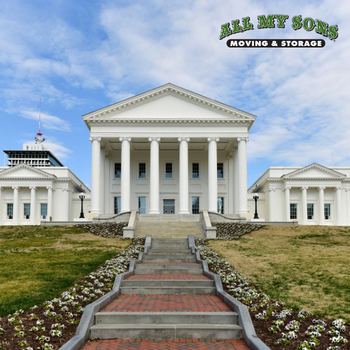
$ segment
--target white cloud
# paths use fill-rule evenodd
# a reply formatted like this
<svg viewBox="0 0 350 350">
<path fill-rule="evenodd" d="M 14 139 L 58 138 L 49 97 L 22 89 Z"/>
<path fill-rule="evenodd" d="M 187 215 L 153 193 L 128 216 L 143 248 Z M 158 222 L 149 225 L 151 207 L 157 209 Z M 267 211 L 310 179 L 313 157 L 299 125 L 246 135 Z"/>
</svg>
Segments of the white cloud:
<svg viewBox="0 0 350 350">
<path fill-rule="evenodd" d="M 41 113 L 41 117 L 42 127 L 45 129 L 54 130 L 65 131 L 72 132 L 71 127 L 68 122 L 62 119 L 55 116 L 50 115 L 43 113 Z M 30 111 L 22 111 L 21 114 L 22 117 L 33 120 L 39 120 L 39 114 L 38 112 Z"/>
</svg>

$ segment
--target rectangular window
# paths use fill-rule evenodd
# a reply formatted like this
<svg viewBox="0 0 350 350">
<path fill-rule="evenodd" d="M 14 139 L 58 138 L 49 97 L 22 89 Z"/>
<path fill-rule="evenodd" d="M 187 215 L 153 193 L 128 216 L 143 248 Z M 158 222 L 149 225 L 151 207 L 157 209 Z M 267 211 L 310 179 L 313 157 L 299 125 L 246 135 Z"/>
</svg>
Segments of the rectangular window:
<svg viewBox="0 0 350 350">
<path fill-rule="evenodd" d="M 166 178 L 172 178 L 172 163 L 166 163 Z"/>
<path fill-rule="evenodd" d="M 330 218 L 331 213 L 330 208 L 330 204 L 324 204 L 324 218 L 327 220 L 331 219 Z"/>
<path fill-rule="evenodd" d="M 223 178 L 223 163 L 217 163 L 217 178 Z"/>
<path fill-rule="evenodd" d="M 219 197 L 218 199 L 217 197 L 217 212 L 221 214 L 224 214 L 224 199 L 223 197 Z"/>
<path fill-rule="evenodd" d="M 139 163 L 139 178 L 146 178 L 146 163 Z"/>
<path fill-rule="evenodd" d="M 199 214 L 199 197 L 192 197 L 192 214 Z"/>
<path fill-rule="evenodd" d="M 25 219 L 29 219 L 30 217 L 30 203 L 24 203 L 24 215 Z"/>
<path fill-rule="evenodd" d="M 115 163 L 115 178 L 121 178 L 121 163 Z"/>
<path fill-rule="evenodd" d="M 119 214 L 121 210 L 121 197 L 114 197 L 114 214 Z"/>
<path fill-rule="evenodd" d="M 297 219 L 297 204 L 290 204 L 290 219 Z"/>
<path fill-rule="evenodd" d="M 41 203 L 40 206 L 41 218 L 45 220 L 47 216 L 47 203 Z"/>
<path fill-rule="evenodd" d="M 146 197 L 139 197 L 138 200 L 139 204 L 138 202 L 139 213 L 142 214 L 146 214 Z"/>
<path fill-rule="evenodd" d="M 7 218 L 9 219 L 13 219 L 13 203 L 8 203 L 7 206 Z"/>
<path fill-rule="evenodd" d="M 199 178 L 199 163 L 193 163 L 192 166 L 192 178 Z"/>
<path fill-rule="evenodd" d="M 312 220 L 313 219 L 314 211 L 314 205 L 312 204 L 307 204 L 307 216 L 308 220 Z"/>
</svg>

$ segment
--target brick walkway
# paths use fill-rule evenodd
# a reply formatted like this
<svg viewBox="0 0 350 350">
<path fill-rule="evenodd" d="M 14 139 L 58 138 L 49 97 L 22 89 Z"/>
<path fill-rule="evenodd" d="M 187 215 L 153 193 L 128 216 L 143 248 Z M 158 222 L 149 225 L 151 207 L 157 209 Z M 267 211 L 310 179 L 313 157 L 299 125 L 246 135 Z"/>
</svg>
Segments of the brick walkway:
<svg viewBox="0 0 350 350">
<path fill-rule="evenodd" d="M 197 339 L 180 339 L 163 341 L 151 340 L 144 340 L 131 339 L 127 340 L 117 339 L 113 339 L 109 340 L 96 340 L 87 342 L 81 350 L 154 350 L 225 350 L 250 350 L 245 344 L 243 340 L 228 340 L 214 341 L 216 340 L 208 341 L 210 340 L 201 341 Z"/>
<path fill-rule="evenodd" d="M 227 305 L 216 296 L 212 295 L 121 295 L 100 312 L 182 312 L 226 312 L 231 311 Z"/>
<path fill-rule="evenodd" d="M 183 274 L 143 274 L 141 275 L 133 275 L 126 279 L 124 280 L 209 280 L 211 279 L 203 275 Z"/>
</svg>

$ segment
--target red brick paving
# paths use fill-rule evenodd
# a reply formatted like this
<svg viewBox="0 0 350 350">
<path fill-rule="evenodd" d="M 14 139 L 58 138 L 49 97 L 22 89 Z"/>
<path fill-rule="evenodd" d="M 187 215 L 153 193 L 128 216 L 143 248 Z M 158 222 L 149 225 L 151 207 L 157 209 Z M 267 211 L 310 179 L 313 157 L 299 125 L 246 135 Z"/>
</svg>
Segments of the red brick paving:
<svg viewBox="0 0 350 350">
<path fill-rule="evenodd" d="M 185 274 L 144 274 L 140 275 L 133 275 L 127 278 L 126 280 L 211 280 L 211 279 L 203 275 Z"/>
<path fill-rule="evenodd" d="M 154 350 L 249 350 L 243 340 L 222 340 L 218 341 L 212 340 L 199 341 L 198 339 L 179 339 L 162 341 L 148 340 L 143 339 L 141 340 L 131 339 L 127 340 L 117 339 L 113 339 L 109 340 L 96 340 L 87 342 L 81 350 Z"/>
<path fill-rule="evenodd" d="M 226 312 L 231 310 L 227 305 L 216 296 L 210 295 L 161 295 L 121 295 L 107 306 L 100 312 Z"/>
</svg>

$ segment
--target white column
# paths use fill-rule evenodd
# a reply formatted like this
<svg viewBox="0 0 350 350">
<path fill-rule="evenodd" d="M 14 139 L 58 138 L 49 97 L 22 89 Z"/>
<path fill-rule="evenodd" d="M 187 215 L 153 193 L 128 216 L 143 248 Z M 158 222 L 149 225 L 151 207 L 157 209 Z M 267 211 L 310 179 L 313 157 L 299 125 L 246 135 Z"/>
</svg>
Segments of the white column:
<svg viewBox="0 0 350 350">
<path fill-rule="evenodd" d="M 324 191 L 325 187 L 320 186 L 318 189 L 319 189 L 319 225 L 324 225 Z"/>
<path fill-rule="evenodd" d="M 91 174 L 91 213 L 100 214 L 100 147 L 101 137 L 90 137 L 89 139 L 92 143 L 92 151 Z"/>
<path fill-rule="evenodd" d="M 149 214 L 160 214 L 159 203 L 159 146 L 160 138 L 152 137 L 148 139 L 151 142 L 150 147 L 150 207 Z"/>
<path fill-rule="evenodd" d="M 47 187 L 48 192 L 48 196 L 47 211 L 47 220 L 50 221 L 52 217 L 52 202 L 53 204 L 52 198 L 53 188 L 50 186 Z"/>
<path fill-rule="evenodd" d="M 275 189 L 269 188 L 268 190 L 268 194 L 269 202 L 268 200 L 269 206 L 269 221 L 273 221 L 274 217 L 274 204 L 273 206 L 274 201 L 273 194 L 275 191 Z"/>
<path fill-rule="evenodd" d="M 110 214 L 113 213 L 113 212 L 110 207 L 110 199 L 111 201 L 110 194 L 110 156 L 107 150 L 105 153 L 105 165 L 104 163 L 105 171 L 105 179 L 104 183 L 105 183 L 104 187 L 105 197 L 105 212 L 106 214 Z"/>
<path fill-rule="evenodd" d="M 342 226 L 341 217 L 342 208 L 341 203 L 341 187 L 339 186 L 340 187 L 336 187 L 336 216 L 337 220 L 336 221 L 336 225 L 340 226 L 341 224 Z"/>
<path fill-rule="evenodd" d="M 18 225 L 19 221 L 18 214 L 19 216 L 19 187 L 12 187 L 14 191 L 14 195 L 13 196 L 14 200 L 13 207 L 13 223 L 14 225 Z"/>
<path fill-rule="evenodd" d="M 237 138 L 238 146 L 238 163 L 239 167 L 238 171 L 239 193 L 239 204 L 238 213 L 247 213 L 247 147 L 247 143 L 250 139 L 246 137 L 247 138 Z"/>
<path fill-rule="evenodd" d="M 287 222 L 290 221 L 290 191 L 291 187 L 287 186 L 285 188 L 285 219 Z"/>
<path fill-rule="evenodd" d="M 347 220 L 347 224 L 350 225 L 350 188 L 348 188 L 346 189 L 347 211 L 347 216 L 346 214 Z"/>
<path fill-rule="evenodd" d="M 233 209 L 233 195 L 234 197 L 233 188 L 233 155 L 231 151 L 227 157 L 228 163 L 228 181 L 227 179 L 228 188 L 227 192 L 228 194 L 226 203 L 224 203 L 224 206 L 226 206 L 227 213 L 234 214 Z"/>
<path fill-rule="evenodd" d="M 105 211 L 104 199 L 105 195 L 105 148 L 101 148 L 100 151 L 101 152 L 100 155 L 100 212 L 103 214 L 107 213 Z"/>
<path fill-rule="evenodd" d="M 2 194 L 2 187 L 0 187 L 0 225 L 2 224 L 4 213 L 3 209 Z M 6 216 L 6 213 L 5 214 Z"/>
<path fill-rule="evenodd" d="M 303 225 L 306 225 L 307 223 L 307 191 L 308 187 L 304 186 L 303 188 L 302 186 L 302 221 Z"/>
<path fill-rule="evenodd" d="M 219 140 L 219 138 L 208 138 L 208 143 L 209 141 L 208 148 L 208 211 L 217 212 L 217 143 Z"/>
<path fill-rule="evenodd" d="M 125 137 L 118 138 L 121 142 L 121 212 L 126 212 L 130 211 L 130 146 L 131 138 Z"/>
<path fill-rule="evenodd" d="M 233 214 L 237 214 L 238 213 L 239 203 L 238 197 L 239 195 L 239 191 L 238 172 L 239 167 L 238 162 L 238 151 L 239 150 L 235 149 L 232 151 L 233 157 Z"/>
<path fill-rule="evenodd" d="M 30 187 L 31 193 L 30 213 L 30 223 L 31 225 L 35 225 L 36 223 L 36 187 Z"/>
<path fill-rule="evenodd" d="M 190 140 L 190 138 L 177 138 L 180 143 L 179 148 L 179 214 L 189 214 L 189 185 L 188 162 L 188 143 Z"/>
</svg>

